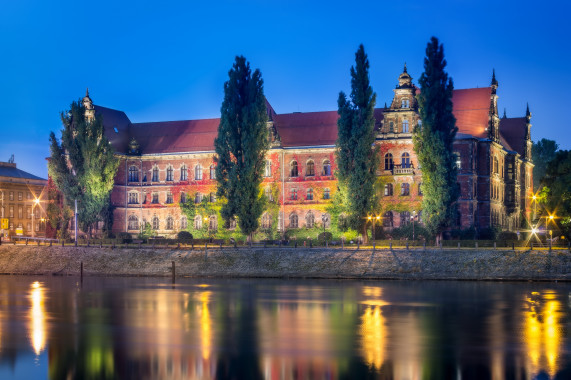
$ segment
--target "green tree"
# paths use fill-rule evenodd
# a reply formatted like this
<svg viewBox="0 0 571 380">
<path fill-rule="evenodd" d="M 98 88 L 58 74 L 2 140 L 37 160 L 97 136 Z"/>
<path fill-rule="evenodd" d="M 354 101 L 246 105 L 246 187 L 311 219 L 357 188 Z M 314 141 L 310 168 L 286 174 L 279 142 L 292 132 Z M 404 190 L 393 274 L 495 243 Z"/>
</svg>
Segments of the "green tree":
<svg viewBox="0 0 571 380">
<path fill-rule="evenodd" d="M 539 141 L 537 143 L 533 143 L 532 148 L 532 155 L 534 164 L 533 173 L 533 186 L 535 190 L 539 189 L 540 183 L 545 175 L 547 170 L 547 166 L 555 157 L 556 153 L 558 149 L 558 144 L 553 140 L 543 138 Z"/>
<path fill-rule="evenodd" d="M 375 175 L 375 171 L 378 164 L 378 155 L 377 150 L 373 148 L 375 139 L 374 130 L 374 109 L 376 101 L 376 95 L 373 91 L 369 79 L 369 62 L 362 43 L 355 54 L 356 65 L 350 69 L 352 90 L 349 101 L 344 92 L 340 92 L 338 100 L 338 133 L 336 157 L 338 165 L 338 174 L 339 178 L 351 196 L 348 198 L 352 224 L 356 230 L 360 232 L 364 241 L 368 241 L 366 230 L 367 222 L 366 217 L 373 207 Z"/>
<path fill-rule="evenodd" d="M 571 151 L 564 150 L 556 153 L 554 159 L 548 163 L 545 175 L 541 181 L 542 189 L 539 197 L 541 202 L 545 204 L 550 215 L 555 214 L 555 223 L 567 239 L 571 239 Z"/>
<path fill-rule="evenodd" d="M 217 191 L 218 197 L 223 197 L 227 200 L 222 207 L 221 214 L 227 226 L 231 218 L 237 216 L 240 228 L 251 240 L 259 225 L 259 219 L 263 211 L 265 202 L 260 192 L 265 155 L 268 148 L 267 113 L 261 73 L 257 68 L 252 74 L 250 65 L 243 56 L 238 56 L 229 73 L 229 79 L 224 85 L 224 98 L 221 109 L 221 117 L 218 129 L 218 136 L 215 141 L 215 148 L 217 156 L 216 178 L 219 186 Z"/>
<path fill-rule="evenodd" d="M 78 101 L 71 104 L 70 111 L 61 113 L 62 126 L 60 143 L 52 131 L 50 135 L 51 154 L 48 166 L 48 172 L 58 190 L 63 194 L 67 206 L 73 208 L 75 199 L 78 201 L 78 223 L 82 230 L 90 233 L 96 222 L 108 219 L 108 213 L 110 202 L 110 193 L 113 187 L 119 161 L 114 155 L 113 149 L 105 135 L 102 120 L 100 115 L 89 121 L 85 116 L 85 107 Z"/>
<path fill-rule="evenodd" d="M 422 173 L 422 189 L 423 195 L 422 208 L 424 221 L 429 232 L 433 235 L 441 235 L 443 229 L 449 225 L 450 221 L 455 220 L 455 204 L 459 195 L 459 190 L 457 182 L 457 171 L 452 146 L 457 130 L 455 117 L 452 112 L 453 107 L 452 103 L 453 81 L 444 70 L 447 63 L 444 57 L 443 46 L 439 43 L 437 38 L 432 37 L 426 48 L 426 56 L 424 60 L 424 70 L 419 81 L 421 94 L 417 95 L 420 115 L 422 123 L 421 127 L 417 127 L 413 136 L 414 147 Z"/>
</svg>

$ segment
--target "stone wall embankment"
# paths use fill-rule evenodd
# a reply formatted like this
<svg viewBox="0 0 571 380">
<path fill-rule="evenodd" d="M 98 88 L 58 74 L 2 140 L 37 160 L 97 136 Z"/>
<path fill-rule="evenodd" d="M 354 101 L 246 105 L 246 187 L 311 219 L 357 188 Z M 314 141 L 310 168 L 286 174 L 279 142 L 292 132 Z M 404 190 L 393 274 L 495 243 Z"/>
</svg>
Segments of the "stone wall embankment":
<svg viewBox="0 0 571 380">
<path fill-rule="evenodd" d="M 172 261 L 176 262 L 176 276 L 207 277 L 267 277 L 290 278 L 350 278 L 373 279 L 446 279 L 477 280 L 571 280 L 571 254 L 568 250 L 540 251 L 529 251 L 457 249 L 380 250 L 276 248 L 236 248 L 183 249 L 119 248 L 23 246 L 1 245 L 0 250 L 0 274 L 79 275 L 82 262 L 85 276 L 171 276 Z"/>
</svg>

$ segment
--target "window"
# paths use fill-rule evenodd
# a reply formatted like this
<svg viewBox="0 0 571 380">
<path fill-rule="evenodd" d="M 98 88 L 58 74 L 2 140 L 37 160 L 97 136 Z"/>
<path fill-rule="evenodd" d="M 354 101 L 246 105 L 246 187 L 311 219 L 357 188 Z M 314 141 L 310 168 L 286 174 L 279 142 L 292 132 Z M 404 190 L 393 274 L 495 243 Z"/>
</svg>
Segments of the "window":
<svg viewBox="0 0 571 380">
<path fill-rule="evenodd" d="M 461 169 L 461 157 L 459 152 L 454 152 L 455 160 L 456 167 L 459 169 Z"/>
<path fill-rule="evenodd" d="M 128 219 L 128 229 L 131 230 L 138 230 L 139 228 L 139 222 L 137 216 L 133 215 L 130 215 Z"/>
<path fill-rule="evenodd" d="M 202 217 L 200 215 L 196 215 L 194 219 L 194 229 L 198 230 L 202 228 Z"/>
<path fill-rule="evenodd" d="M 180 171 L 180 181 L 187 181 L 188 177 L 188 171 L 186 165 L 182 165 Z"/>
<path fill-rule="evenodd" d="M 315 174 L 314 165 L 314 161 L 312 160 L 308 160 L 306 164 L 306 176 L 314 176 Z"/>
<path fill-rule="evenodd" d="M 200 192 L 197 192 L 195 195 L 195 204 L 198 204 L 202 202 L 203 196 Z"/>
<path fill-rule="evenodd" d="M 23 199 L 23 192 L 18 192 L 18 201 L 22 201 Z"/>
<path fill-rule="evenodd" d="M 31 224 L 29 221 L 26 226 L 27 231 L 31 231 L 32 230 L 31 225 Z"/>
<path fill-rule="evenodd" d="M 15 206 L 11 205 L 9 207 L 9 217 L 12 218 L 14 217 L 14 207 Z"/>
<path fill-rule="evenodd" d="M 209 218 L 209 230 L 211 231 L 215 231 L 218 229 L 217 216 L 215 215 L 211 215 Z"/>
<path fill-rule="evenodd" d="M 418 195 L 423 195 L 422 190 L 422 183 L 419 183 L 418 186 Z"/>
<path fill-rule="evenodd" d="M 295 214 L 291 214 L 289 220 L 290 218 L 290 228 L 298 228 L 298 216 Z"/>
<path fill-rule="evenodd" d="M 409 211 L 404 211 L 400 213 L 400 226 L 404 226 L 410 223 L 411 220 L 410 213 Z"/>
<path fill-rule="evenodd" d="M 272 173 L 272 165 L 271 160 L 266 160 L 265 163 L 264 172 L 264 176 L 267 177 L 271 177 Z"/>
<path fill-rule="evenodd" d="M 402 125 L 402 132 L 404 133 L 408 133 L 409 131 L 409 121 L 407 120 L 403 120 Z"/>
<path fill-rule="evenodd" d="M 265 186 L 264 192 L 265 196 L 268 200 L 268 201 L 272 202 L 273 200 L 273 195 L 270 187 L 268 185 L 266 188 Z"/>
<path fill-rule="evenodd" d="M 268 213 L 264 213 L 262 217 L 261 224 L 263 229 L 270 229 L 271 227 L 271 215 Z"/>
<path fill-rule="evenodd" d="M 14 193 L 15 192 L 11 191 L 9 193 L 9 200 L 12 201 L 14 200 Z"/>
<path fill-rule="evenodd" d="M 229 229 L 232 230 L 236 229 L 237 222 L 235 218 L 231 218 L 229 222 Z"/>
<path fill-rule="evenodd" d="M 182 216 L 180 222 L 180 226 L 181 230 L 186 230 L 188 227 L 188 220 L 186 216 Z"/>
<path fill-rule="evenodd" d="M 324 188 L 323 197 L 323 199 L 330 199 L 330 189 L 328 188 Z"/>
<path fill-rule="evenodd" d="M 31 206 L 27 206 L 26 212 L 27 216 L 27 219 L 31 219 L 32 211 Z"/>
<path fill-rule="evenodd" d="M 306 224 L 306 228 L 313 228 L 315 223 L 315 219 L 314 215 L 311 211 L 307 213 L 305 218 Z"/>
<path fill-rule="evenodd" d="M 307 195 L 306 199 L 309 200 L 313 200 L 313 188 L 312 190 L 311 188 L 307 190 Z"/>
<path fill-rule="evenodd" d="M 166 229 L 169 230 L 173 230 L 174 228 L 174 221 L 173 217 L 169 215 L 166 220 Z"/>
<path fill-rule="evenodd" d="M 200 164 L 199 164 L 195 166 L 195 180 L 202 180 L 203 178 L 202 174 L 203 174 L 202 168 Z"/>
<path fill-rule="evenodd" d="M 166 181 L 173 181 L 173 171 L 174 173 L 173 167 L 169 165 L 167 168 L 166 173 Z"/>
<path fill-rule="evenodd" d="M 402 168 L 410 168 L 411 166 L 409 153 L 405 152 L 404 152 L 401 157 L 401 164 Z"/>
<path fill-rule="evenodd" d="M 409 196 L 410 194 L 410 184 L 406 183 L 402 183 L 401 186 L 401 196 Z"/>
<path fill-rule="evenodd" d="M 157 166 L 154 166 L 152 170 L 152 182 L 158 182 L 159 180 L 159 170 Z"/>
<path fill-rule="evenodd" d="M 158 204 L 159 202 L 159 194 L 155 192 L 156 193 L 152 193 L 152 198 L 151 203 L 154 204 Z"/>
<path fill-rule="evenodd" d="M 297 189 L 291 189 L 290 192 L 290 200 L 295 200 L 299 199 L 297 197 Z"/>
<path fill-rule="evenodd" d="M 392 121 L 390 121 L 389 124 L 388 132 L 390 133 L 394 133 L 394 122 Z"/>
<path fill-rule="evenodd" d="M 138 193 L 136 192 L 132 192 L 128 193 L 128 204 L 138 204 Z"/>
<path fill-rule="evenodd" d="M 210 179 L 212 180 L 216 179 L 216 169 L 215 165 L 211 165 L 210 168 Z"/>
<path fill-rule="evenodd" d="M 393 215 L 391 211 L 387 211 L 383 216 L 383 227 L 393 227 Z"/>
<path fill-rule="evenodd" d="M 297 177 L 298 175 L 298 166 L 297 161 L 292 161 L 292 163 L 290 165 L 291 169 L 290 172 L 290 176 L 293 177 Z"/>
<path fill-rule="evenodd" d="M 173 202 L 173 196 L 172 192 L 168 191 L 170 192 L 167 192 L 166 201 L 167 204 L 172 204 Z"/>
<path fill-rule="evenodd" d="M 331 165 L 329 160 L 325 160 L 323 163 L 323 170 L 322 175 L 325 176 L 331 176 Z"/>
<path fill-rule="evenodd" d="M 330 214 L 326 213 L 322 214 L 322 219 L 323 227 L 326 228 L 330 228 L 331 222 L 331 218 Z"/>
<path fill-rule="evenodd" d="M 18 208 L 18 219 L 23 219 L 23 208 L 24 207 L 20 206 Z"/>
<path fill-rule="evenodd" d="M 186 203 L 187 199 L 186 193 L 185 192 L 181 192 L 180 197 L 180 203 Z"/>
<path fill-rule="evenodd" d="M 216 193 L 212 192 L 209 195 L 209 199 L 211 203 L 215 203 L 216 201 Z"/>
<path fill-rule="evenodd" d="M 410 108 L 410 103 L 409 99 L 402 99 L 401 104 L 401 108 Z"/>
<path fill-rule="evenodd" d="M 128 181 L 131 182 L 138 182 L 139 180 L 139 171 L 137 167 L 135 166 L 130 166 L 128 172 Z"/>
<path fill-rule="evenodd" d="M 513 167 L 512 163 L 508 163 L 507 174 L 508 179 L 511 180 L 513 179 Z"/>
<path fill-rule="evenodd" d="M 384 195 L 387 196 L 392 196 L 393 194 L 393 184 L 391 183 L 387 184 L 385 184 L 384 189 Z"/>
<path fill-rule="evenodd" d="M 159 230 L 160 224 L 159 219 L 155 214 L 152 219 L 152 226 L 153 230 Z"/>
<path fill-rule="evenodd" d="M 384 169 L 387 170 L 392 170 L 394 165 L 393 161 L 393 157 L 391 153 L 386 153 L 384 159 L 385 157 L 385 162 Z"/>
</svg>

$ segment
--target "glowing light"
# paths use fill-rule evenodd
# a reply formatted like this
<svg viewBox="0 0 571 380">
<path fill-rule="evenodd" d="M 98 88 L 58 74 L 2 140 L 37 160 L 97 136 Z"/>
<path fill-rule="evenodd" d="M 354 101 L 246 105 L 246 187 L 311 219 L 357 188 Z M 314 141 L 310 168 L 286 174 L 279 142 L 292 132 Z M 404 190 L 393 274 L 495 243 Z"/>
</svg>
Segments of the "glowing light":
<svg viewBox="0 0 571 380">
<path fill-rule="evenodd" d="M 533 234 L 536 234 L 538 231 L 538 229 L 534 227 L 535 228 L 531 228 L 533 229 L 531 230 Z"/>
<path fill-rule="evenodd" d="M 34 201 L 34 202 L 37 206 L 40 202 L 40 199 L 38 198 L 37 197 Z"/>
<path fill-rule="evenodd" d="M 376 369 L 380 369 L 385 359 L 384 347 L 386 338 L 386 329 L 384 317 L 382 315 L 380 306 L 368 306 L 361 318 L 362 322 L 360 332 L 362 344 L 362 354 L 366 364 L 375 368 Z"/>
<path fill-rule="evenodd" d="M 204 360 L 208 360 L 210 356 L 211 352 L 211 343 L 212 329 L 211 325 L 212 323 L 211 318 L 209 312 L 208 304 L 211 292 L 206 291 L 201 294 L 200 298 L 202 303 L 200 325 L 201 323 L 201 330 L 202 356 Z"/>
<path fill-rule="evenodd" d="M 532 196 L 533 201 L 534 200 L 536 200 L 536 198 L 537 198 L 535 194 Z"/>
<path fill-rule="evenodd" d="M 45 346 L 45 333 L 46 329 L 45 324 L 46 317 L 44 307 L 44 290 L 40 283 L 36 281 L 31 286 L 32 289 L 30 293 L 30 297 L 32 305 L 29 318 L 30 319 L 31 343 L 36 355 L 39 355 Z"/>
</svg>

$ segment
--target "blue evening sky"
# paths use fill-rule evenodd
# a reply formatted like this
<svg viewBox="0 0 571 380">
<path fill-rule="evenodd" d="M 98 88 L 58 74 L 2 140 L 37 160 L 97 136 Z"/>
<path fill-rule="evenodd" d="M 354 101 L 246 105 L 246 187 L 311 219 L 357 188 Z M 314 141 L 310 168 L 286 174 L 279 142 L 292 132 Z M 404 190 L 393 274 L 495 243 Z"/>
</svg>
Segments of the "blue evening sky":
<svg viewBox="0 0 571 380">
<path fill-rule="evenodd" d="M 422 71 L 425 46 L 431 36 L 437 36 L 444 45 L 449 71 L 457 89 L 489 85 L 493 67 L 497 74 L 500 114 L 506 107 L 508 117 L 523 116 L 528 101 L 533 115 L 532 138 L 554 138 L 563 149 L 571 149 L 568 115 L 571 103 L 567 90 L 571 87 L 570 65 L 571 47 L 568 23 L 571 7 L 567 1 L 491 1 L 471 0 L 437 1 L 261 1 L 105 1 L 19 0 L 1 2 L 0 10 L 0 161 L 5 161 L 14 153 L 19 168 L 47 178 L 45 158 L 49 155 L 48 132 L 60 130 L 59 112 L 67 109 L 71 101 L 84 96 L 86 86 L 96 104 L 125 111 L 133 122 L 174 120 L 218 117 L 223 94 L 223 85 L 235 56 L 241 54 L 263 73 L 266 97 L 278 113 L 335 110 L 339 90 L 350 91 L 349 71 L 358 45 L 363 42 L 371 63 L 370 77 L 380 106 L 391 100 L 394 88 L 405 61 L 416 83 Z"/>
</svg>

